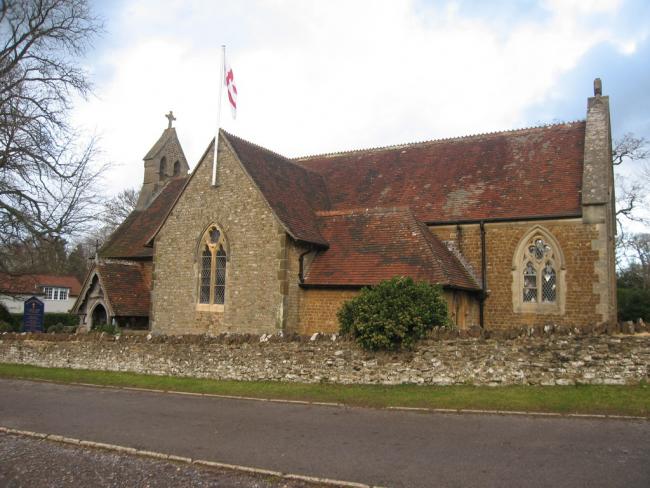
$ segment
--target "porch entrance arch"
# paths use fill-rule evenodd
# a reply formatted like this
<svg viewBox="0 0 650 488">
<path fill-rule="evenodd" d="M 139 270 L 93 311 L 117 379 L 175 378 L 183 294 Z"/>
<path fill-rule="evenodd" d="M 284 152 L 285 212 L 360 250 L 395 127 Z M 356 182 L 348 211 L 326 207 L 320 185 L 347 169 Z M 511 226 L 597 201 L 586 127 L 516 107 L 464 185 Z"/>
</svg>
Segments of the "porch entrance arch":
<svg viewBox="0 0 650 488">
<path fill-rule="evenodd" d="M 92 313 L 91 320 L 91 328 L 95 328 L 101 326 L 106 325 L 108 321 L 107 313 L 105 307 L 100 303 L 95 306 Z"/>
</svg>

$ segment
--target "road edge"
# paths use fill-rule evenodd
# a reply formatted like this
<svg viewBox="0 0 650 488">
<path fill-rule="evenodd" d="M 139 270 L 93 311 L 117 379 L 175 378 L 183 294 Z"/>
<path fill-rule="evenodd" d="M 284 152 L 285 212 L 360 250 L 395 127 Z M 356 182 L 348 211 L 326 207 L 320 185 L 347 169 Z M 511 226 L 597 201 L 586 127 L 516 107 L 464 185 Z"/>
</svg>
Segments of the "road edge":
<svg viewBox="0 0 650 488">
<path fill-rule="evenodd" d="M 11 435 L 33 438 L 57 443 L 110 451 L 121 454 L 125 454 L 154 459 L 204 467 L 231 470 L 249 474 L 255 474 L 265 476 L 271 476 L 283 479 L 303 481 L 311 483 L 347 488 L 383 488 L 379 486 L 348 481 L 304 475 L 293 473 L 285 473 L 277 471 L 241 465 L 224 463 L 219 462 L 173 455 L 155 451 L 137 449 L 125 446 L 79 439 L 53 434 L 49 434 L 0 426 L 0 434 Z"/>
<path fill-rule="evenodd" d="M 172 390 L 110 385 L 100 385 L 91 383 L 75 382 L 67 382 L 34 378 L 0 377 L 2 379 L 26 381 L 85 387 L 130 391 L 156 393 L 201 397 L 265 402 L 345 408 L 369 408 L 379 410 L 427 413 L 454 414 L 461 415 L 467 414 L 474 415 L 525 416 L 540 417 L 563 418 L 598 419 L 625 420 L 637 420 L 650 421 L 650 417 L 608 414 L 568 413 L 501 410 L 463 409 L 394 406 L 382 407 L 364 407 L 340 403 L 253 397 L 207 393 L 187 392 Z"/>
</svg>

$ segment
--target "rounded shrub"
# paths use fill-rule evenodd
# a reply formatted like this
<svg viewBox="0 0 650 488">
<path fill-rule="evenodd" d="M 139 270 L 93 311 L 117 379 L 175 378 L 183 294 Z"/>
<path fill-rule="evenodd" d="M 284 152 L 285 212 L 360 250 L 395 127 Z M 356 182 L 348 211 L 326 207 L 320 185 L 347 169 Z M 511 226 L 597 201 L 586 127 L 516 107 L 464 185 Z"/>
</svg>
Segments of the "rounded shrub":
<svg viewBox="0 0 650 488">
<path fill-rule="evenodd" d="M 370 288 L 363 288 L 358 296 L 347 302 L 342 306 L 338 313 L 341 334 L 351 335 L 364 348 L 370 350 L 397 350 L 403 347 L 409 348 L 422 338 L 435 326 L 449 326 L 447 305 L 440 287 L 424 282 L 414 282 L 411 278 L 395 277 Z"/>
</svg>

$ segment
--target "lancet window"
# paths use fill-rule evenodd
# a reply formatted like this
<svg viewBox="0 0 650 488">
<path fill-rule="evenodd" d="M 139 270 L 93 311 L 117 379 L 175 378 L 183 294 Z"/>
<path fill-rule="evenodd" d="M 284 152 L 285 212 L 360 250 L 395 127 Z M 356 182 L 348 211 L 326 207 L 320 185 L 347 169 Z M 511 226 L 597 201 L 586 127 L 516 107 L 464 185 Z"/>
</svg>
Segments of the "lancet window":
<svg viewBox="0 0 650 488">
<path fill-rule="evenodd" d="M 211 226 L 203 236 L 200 248 L 199 265 L 199 281 L 198 300 L 200 304 L 217 305 L 222 305 L 225 303 L 226 291 L 226 275 L 227 259 L 226 244 L 222 232 L 215 226 Z"/>
</svg>

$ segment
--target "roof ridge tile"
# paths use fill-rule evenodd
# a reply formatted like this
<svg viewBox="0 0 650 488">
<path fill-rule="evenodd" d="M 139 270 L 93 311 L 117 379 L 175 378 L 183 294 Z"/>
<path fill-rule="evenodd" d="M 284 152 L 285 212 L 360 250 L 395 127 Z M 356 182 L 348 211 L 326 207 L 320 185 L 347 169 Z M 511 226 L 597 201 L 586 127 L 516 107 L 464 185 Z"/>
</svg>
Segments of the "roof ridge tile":
<svg viewBox="0 0 650 488">
<path fill-rule="evenodd" d="M 539 129 L 546 129 L 563 126 L 570 126 L 586 122 L 583 118 L 578 120 L 550 123 L 512 129 L 508 129 L 497 131 L 480 132 L 478 133 L 459 136 L 446 137 L 382 146 L 375 146 L 355 149 L 312 154 L 291 158 L 294 163 L 298 162 L 307 161 L 311 159 L 333 157 L 348 155 L 359 153 L 378 151 L 391 150 L 428 144 L 445 143 L 457 141 L 465 141 L 469 139 L 490 136 L 495 136 L 529 131 Z"/>
<path fill-rule="evenodd" d="M 406 206 L 391 206 L 389 207 L 362 207 L 346 209 L 332 210 L 319 210 L 315 211 L 316 216 L 321 217 L 350 216 L 353 216 L 363 214 L 391 213 L 410 210 L 410 207 Z"/>
</svg>

